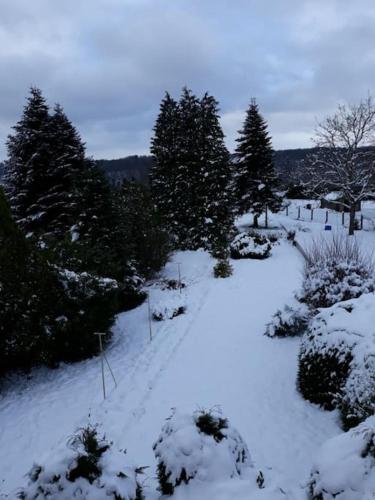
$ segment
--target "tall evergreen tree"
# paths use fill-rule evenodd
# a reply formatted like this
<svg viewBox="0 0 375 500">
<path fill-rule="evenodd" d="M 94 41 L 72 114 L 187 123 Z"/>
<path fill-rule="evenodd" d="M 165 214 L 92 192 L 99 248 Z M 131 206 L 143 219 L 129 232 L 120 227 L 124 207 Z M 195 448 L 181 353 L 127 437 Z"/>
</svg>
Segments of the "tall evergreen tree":
<svg viewBox="0 0 375 500">
<path fill-rule="evenodd" d="M 218 102 L 206 93 L 200 101 L 189 89 L 184 88 L 178 105 L 169 97 L 162 102 L 161 111 L 155 127 L 155 133 L 151 148 L 155 161 L 151 179 L 152 192 L 158 208 L 165 214 L 164 219 L 168 221 L 167 227 L 175 238 L 176 247 L 194 249 L 203 247 L 215 253 L 222 253 L 229 236 L 233 221 L 229 191 L 230 174 L 229 163 L 229 155 L 224 143 L 224 135 L 219 123 Z M 171 150 L 169 168 L 164 168 L 165 164 L 163 152 Z M 173 109 L 173 113 L 166 114 L 166 109 Z M 162 142 L 163 148 L 156 148 Z M 173 124 L 167 122 L 173 119 Z M 167 133 L 173 130 L 173 134 Z"/>
<path fill-rule="evenodd" d="M 153 198 L 164 223 L 169 228 L 174 225 L 175 197 L 177 193 L 176 178 L 176 174 L 178 158 L 178 150 L 179 128 L 180 124 L 178 103 L 167 93 L 161 103 L 159 115 L 154 126 L 154 135 L 151 141 L 151 146 L 150 151 L 153 156 L 154 162 L 150 174 L 150 180 Z"/>
<path fill-rule="evenodd" d="M 20 121 L 14 127 L 15 134 L 9 136 L 7 141 L 8 157 L 6 164 L 6 190 L 15 219 L 26 234 L 33 234 L 34 222 L 42 217 L 43 213 L 37 203 L 38 193 L 43 189 L 49 162 L 51 157 L 48 140 L 50 119 L 47 104 L 40 90 L 32 87 Z"/>
<path fill-rule="evenodd" d="M 39 230 L 45 238 L 51 237 L 55 240 L 60 241 L 70 232 L 80 212 L 80 205 L 81 194 L 78 189 L 80 181 L 87 171 L 87 162 L 85 158 L 85 147 L 77 131 L 68 118 L 60 105 L 56 105 L 53 114 L 50 119 L 50 126 L 49 141 L 51 156 L 50 162 L 45 176 L 44 189 L 40 191 L 37 202 L 43 214 L 39 222 Z"/>
<path fill-rule="evenodd" d="M 216 256 L 225 256 L 233 230 L 233 212 L 231 191 L 230 187 L 231 179 L 230 160 L 229 153 L 225 145 L 223 132 L 219 120 L 219 112 L 218 103 L 213 96 L 206 93 L 201 100 L 200 133 L 200 142 L 199 147 L 201 162 L 200 178 L 197 187 L 202 213 L 199 229 L 204 247 L 208 249 Z"/>
<path fill-rule="evenodd" d="M 236 151 L 234 182 L 234 194 L 236 202 L 237 213 L 242 214 L 250 210 L 254 215 L 254 225 L 257 226 L 257 222 L 261 213 L 266 212 L 267 208 L 277 210 L 280 205 L 280 200 L 275 191 L 276 189 L 277 180 L 273 163 L 273 152 L 271 143 L 271 139 L 268 132 L 266 122 L 259 112 L 255 99 L 252 99 L 245 120 L 243 127 L 239 132 L 238 144 Z"/>
</svg>

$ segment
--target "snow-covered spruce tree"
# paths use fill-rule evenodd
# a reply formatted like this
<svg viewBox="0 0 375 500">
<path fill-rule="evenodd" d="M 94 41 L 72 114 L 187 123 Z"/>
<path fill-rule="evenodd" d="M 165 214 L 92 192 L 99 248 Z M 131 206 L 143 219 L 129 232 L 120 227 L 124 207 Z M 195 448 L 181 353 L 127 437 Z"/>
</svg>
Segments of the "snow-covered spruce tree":
<svg viewBox="0 0 375 500">
<path fill-rule="evenodd" d="M 224 144 L 224 136 L 219 123 L 217 101 L 206 93 L 200 101 L 190 90 L 184 88 L 178 104 L 167 95 L 161 106 L 161 111 L 155 127 L 155 135 L 152 141 L 151 149 L 156 163 L 151 174 L 151 184 L 153 196 L 169 231 L 173 236 L 177 247 L 193 249 L 204 247 L 217 256 L 223 256 L 226 252 L 233 224 L 231 201 L 229 186 L 230 178 L 229 155 Z"/>
<path fill-rule="evenodd" d="M 43 186 L 41 186 L 37 203 L 43 215 L 38 220 L 38 232 L 44 240 L 52 239 L 51 244 L 62 241 L 70 233 L 79 213 L 80 194 L 78 188 L 78 181 L 86 171 L 85 148 L 77 131 L 68 118 L 60 105 L 56 105 L 53 114 L 50 119 L 49 132 L 49 140 L 51 157 L 50 162 L 44 176 Z"/>
<path fill-rule="evenodd" d="M 42 208 L 38 205 L 39 193 L 43 192 L 46 174 L 50 164 L 51 156 L 49 137 L 50 118 L 47 104 L 40 90 L 33 87 L 27 100 L 21 119 L 14 127 L 14 134 L 9 136 L 7 142 L 8 157 L 5 166 L 5 181 L 6 191 L 15 220 L 27 235 L 32 235 L 37 222 L 43 215 Z"/>
<path fill-rule="evenodd" d="M 200 181 L 196 188 L 199 200 L 197 204 L 202 205 L 202 217 L 197 228 L 200 234 L 199 239 L 203 242 L 203 246 L 209 250 L 215 257 L 224 258 L 228 256 L 229 242 L 233 236 L 234 220 L 232 202 L 232 195 L 230 187 L 231 179 L 231 174 L 229 154 L 224 142 L 224 134 L 220 125 L 218 103 L 213 96 L 206 93 L 201 100 L 201 109 L 199 133 L 199 150 L 201 154 L 201 164 Z"/>
<path fill-rule="evenodd" d="M 279 197 L 276 193 L 277 179 L 274 168 L 273 161 L 273 152 L 270 137 L 267 128 L 267 123 L 260 114 L 255 99 L 252 99 L 246 115 L 245 121 L 237 139 L 238 144 L 235 153 L 234 176 L 234 192 L 236 208 L 238 214 L 243 214 L 251 210 L 254 215 L 254 227 L 257 227 L 259 217 L 262 213 L 266 212 L 266 226 L 268 225 L 267 214 L 268 208 L 272 210 L 279 210 L 281 201 Z"/>
<path fill-rule="evenodd" d="M 150 150 L 154 161 L 150 173 L 150 182 L 152 190 L 152 196 L 165 226 L 171 231 L 175 224 L 176 197 L 178 193 L 176 190 L 176 178 L 178 159 L 178 148 L 179 128 L 180 124 L 178 103 L 167 93 L 161 103 L 159 115 L 154 126 L 154 135 L 151 141 L 151 146 Z"/>
<path fill-rule="evenodd" d="M 369 96 L 355 105 L 340 105 L 335 114 L 327 118 L 318 125 L 314 142 L 316 148 L 306 161 L 309 177 L 309 188 L 317 195 L 326 194 L 331 191 L 341 192 L 343 206 L 349 209 L 350 214 L 349 235 L 353 235 L 355 227 L 355 215 L 357 203 L 374 196 L 375 191 L 374 187 L 375 175 L 375 153 L 373 148 L 365 147 L 373 144 L 375 137 L 375 105 L 373 97 Z"/>
</svg>

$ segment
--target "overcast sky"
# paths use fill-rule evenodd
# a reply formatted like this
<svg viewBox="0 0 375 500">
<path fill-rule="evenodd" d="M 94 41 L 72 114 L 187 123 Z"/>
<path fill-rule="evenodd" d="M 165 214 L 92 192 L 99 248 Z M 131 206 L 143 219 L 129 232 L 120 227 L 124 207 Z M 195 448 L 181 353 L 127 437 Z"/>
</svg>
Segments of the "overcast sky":
<svg viewBox="0 0 375 500">
<path fill-rule="evenodd" d="M 0 0 L 0 159 L 4 158 L 6 136 L 19 117 L 30 85 L 36 85 L 42 89 L 51 105 L 58 101 L 78 128 L 87 145 L 88 153 L 98 158 L 111 158 L 148 152 L 150 135 L 163 93 L 167 90 L 177 97 L 185 84 L 199 95 L 208 90 L 220 101 L 223 125 L 229 149 L 233 149 L 236 132 L 240 125 L 251 96 L 255 96 L 269 125 L 275 149 L 280 149 L 310 146 L 316 118 L 321 118 L 333 111 L 340 101 L 357 101 L 370 91 L 375 93 L 375 0 L 56 0 Z"/>
</svg>

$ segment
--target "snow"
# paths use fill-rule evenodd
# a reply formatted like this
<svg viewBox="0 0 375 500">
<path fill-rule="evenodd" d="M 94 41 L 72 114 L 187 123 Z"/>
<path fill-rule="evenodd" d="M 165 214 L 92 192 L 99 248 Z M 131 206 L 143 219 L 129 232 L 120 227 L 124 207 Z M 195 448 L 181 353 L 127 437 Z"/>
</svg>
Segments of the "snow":
<svg viewBox="0 0 375 500">
<path fill-rule="evenodd" d="M 328 440 L 320 449 L 314 461 L 312 483 L 314 494 L 323 494 L 322 500 L 371 500 L 375 491 L 375 469 L 374 465 L 375 439 L 375 418 L 373 415 L 353 430 Z"/>
<path fill-rule="evenodd" d="M 116 449 L 127 449 L 126 458 L 128 466 L 150 466 L 145 486 L 146 500 L 159 498 L 155 476 L 156 463 L 152 447 L 173 408 L 186 415 L 202 408 L 211 409 L 219 406 L 233 427 L 237 429 L 250 451 L 252 459 L 265 478 L 265 489 L 254 488 L 253 478 L 218 479 L 212 482 L 198 480 L 178 487 L 173 498 L 180 500 L 258 500 L 306 500 L 305 488 L 317 450 L 329 439 L 341 434 L 337 412 L 324 411 L 302 399 L 296 388 L 297 363 L 300 338 L 271 339 L 263 334 L 275 311 L 293 302 L 295 293 L 301 286 L 303 261 L 301 255 L 285 239 L 273 248 L 272 256 L 264 260 L 243 259 L 230 261 L 235 271 L 229 279 L 216 280 L 211 272 L 216 261 L 203 251 L 176 253 L 163 271 L 163 279 L 178 279 L 178 262 L 181 266 L 186 312 L 170 321 L 152 322 L 152 343 L 149 339 L 148 304 L 119 315 L 114 330 L 114 339 L 106 354 L 117 381 L 117 389 L 106 372 L 107 400 L 102 400 L 100 361 L 96 358 L 72 365 L 63 365 L 53 371 L 46 369 L 34 370 L 28 381 L 21 376 L 10 381 L 0 394 L 0 490 L 6 494 L 25 484 L 25 475 L 34 462 L 44 463 L 65 453 L 67 439 L 78 428 L 90 423 L 98 423 L 108 439 L 116 444 Z M 323 234 L 325 211 L 314 210 L 314 221 L 310 222 L 310 211 L 301 208 L 301 221 L 295 220 L 297 204 L 292 203 L 288 215 L 270 216 L 270 225 L 283 225 L 296 231 L 296 239 L 306 245 L 314 235 Z M 149 287 L 151 307 L 162 300 L 162 294 L 169 292 L 152 283 Z M 357 236 L 362 245 L 374 246 L 374 235 L 369 231 L 363 231 Z M 252 219 L 251 214 L 239 219 L 240 230 L 245 230 Z M 334 227 L 341 231 L 341 218 L 330 212 Z"/>
</svg>

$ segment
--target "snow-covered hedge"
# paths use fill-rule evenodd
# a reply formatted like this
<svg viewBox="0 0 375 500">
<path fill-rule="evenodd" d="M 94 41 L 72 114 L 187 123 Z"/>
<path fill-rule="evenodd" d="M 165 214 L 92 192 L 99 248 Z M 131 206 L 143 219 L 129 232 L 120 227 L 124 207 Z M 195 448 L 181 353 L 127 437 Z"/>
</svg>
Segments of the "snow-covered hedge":
<svg viewBox="0 0 375 500">
<path fill-rule="evenodd" d="M 267 323 L 265 335 L 272 337 L 284 337 L 301 335 L 306 329 L 309 321 L 310 311 L 306 305 L 297 303 L 294 307 L 284 306 L 283 310 L 278 310 L 274 315 L 270 323 Z"/>
<path fill-rule="evenodd" d="M 321 448 L 316 458 L 313 468 L 311 480 L 309 486 L 309 495 L 311 500 L 369 500 L 374 498 L 375 492 L 375 417 L 372 416 L 355 428 L 346 433 L 342 434 L 327 441 Z"/>
<path fill-rule="evenodd" d="M 253 467 L 247 447 L 240 435 L 229 423 L 226 419 L 216 412 L 209 412 L 201 411 L 191 415 L 174 412 L 163 427 L 160 435 L 153 448 L 158 462 L 158 476 L 161 492 L 166 495 L 172 495 L 176 487 L 183 483 L 187 484 L 190 480 L 197 479 L 203 481 L 219 481 L 240 476 Z"/>
<path fill-rule="evenodd" d="M 328 307 L 338 302 L 358 297 L 363 294 L 375 291 L 375 283 L 373 262 L 371 257 L 364 255 L 356 241 L 334 234 L 330 240 L 322 239 L 314 242 L 310 248 L 306 250 L 308 261 L 305 267 L 303 289 L 299 297 L 301 301 L 307 303 L 313 308 Z"/>
<path fill-rule="evenodd" d="M 232 242 L 230 246 L 231 256 L 232 258 L 237 259 L 249 258 L 256 259 L 264 259 L 270 256 L 272 245 L 268 238 L 260 234 L 256 233 L 252 233 L 242 232 L 237 235 Z"/>
<path fill-rule="evenodd" d="M 298 386 L 301 392 L 305 398 L 328 409 L 338 408 L 341 410 L 344 427 L 348 428 L 359 423 L 375 412 L 375 294 L 366 294 L 358 298 L 336 304 L 329 308 L 323 309 L 316 315 L 302 339 L 299 360 Z"/>
<path fill-rule="evenodd" d="M 23 500 L 41 500 L 47 498 L 59 500 L 101 500 L 105 498 L 117 500 L 143 500 L 142 486 L 137 480 L 137 475 L 143 472 L 142 468 L 123 467 L 124 452 L 115 452 L 112 448 L 112 444 L 103 438 L 98 437 L 96 427 L 89 427 L 83 429 L 69 440 L 69 446 L 64 456 L 54 458 L 44 465 L 34 465 L 28 475 L 29 481 L 27 486 L 16 493 L 16 497 Z"/>
<path fill-rule="evenodd" d="M 186 303 L 185 299 L 183 295 L 179 293 L 169 293 L 165 294 L 165 298 L 156 303 L 152 305 L 152 315 L 153 319 L 157 321 L 161 321 L 167 319 L 171 319 L 177 316 L 185 313 L 186 309 Z"/>
</svg>

